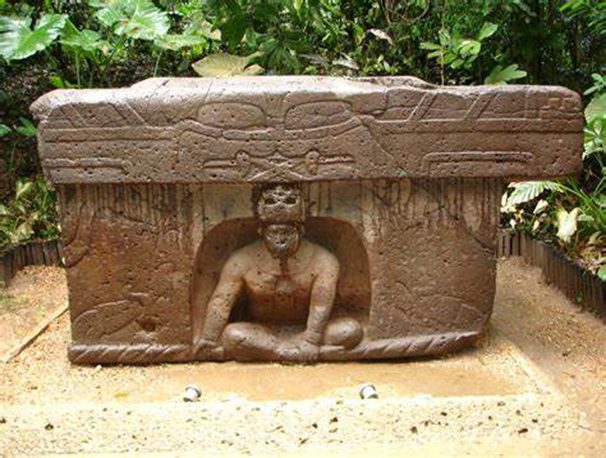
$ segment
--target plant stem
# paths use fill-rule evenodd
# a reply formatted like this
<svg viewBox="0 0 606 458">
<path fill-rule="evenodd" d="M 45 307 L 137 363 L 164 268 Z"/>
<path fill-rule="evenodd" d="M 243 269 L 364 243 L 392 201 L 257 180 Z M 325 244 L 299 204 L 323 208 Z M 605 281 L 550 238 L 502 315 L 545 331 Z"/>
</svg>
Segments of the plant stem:
<svg viewBox="0 0 606 458">
<path fill-rule="evenodd" d="M 444 53 L 444 48 L 441 42 L 440 45 L 440 71 L 441 85 L 444 86 L 445 84 L 445 76 Z M 445 30 L 445 14 L 447 6 L 447 0 L 443 0 L 443 6 L 441 10 L 441 30 Z"/>
<path fill-rule="evenodd" d="M 103 72 L 102 80 L 104 80 L 107 84 L 108 82 L 107 78 L 108 76 L 110 67 L 117 53 L 122 47 L 125 43 L 126 37 L 125 35 L 122 35 L 114 48 L 106 65 Z"/>
<path fill-rule="evenodd" d="M 159 64 L 164 51 L 165 50 L 160 50 L 160 51 L 156 60 L 153 73 L 153 77 L 156 77 L 159 68 Z"/>
<path fill-rule="evenodd" d="M 76 70 L 77 82 L 77 84 L 79 89 L 81 89 L 81 84 L 80 67 L 79 54 L 77 50 L 75 53 Z"/>
</svg>

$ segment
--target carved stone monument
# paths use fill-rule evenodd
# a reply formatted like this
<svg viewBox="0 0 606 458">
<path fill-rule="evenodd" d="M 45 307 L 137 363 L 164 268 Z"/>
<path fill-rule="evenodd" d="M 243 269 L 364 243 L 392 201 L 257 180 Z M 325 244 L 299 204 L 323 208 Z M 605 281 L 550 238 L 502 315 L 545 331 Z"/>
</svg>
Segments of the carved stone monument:
<svg viewBox="0 0 606 458">
<path fill-rule="evenodd" d="M 514 86 L 440 87 L 409 77 L 362 78 L 302 77 L 240 77 L 225 79 L 151 79 L 122 90 L 57 90 L 39 99 L 32 108 L 39 121 L 39 148 L 44 171 L 58 191 L 69 288 L 73 339 L 68 356 L 75 363 L 142 363 L 197 360 L 250 360 L 317 361 L 383 358 L 443 354 L 476 342 L 490 318 L 495 288 L 495 238 L 503 185 L 507 180 L 565 177 L 580 171 L 583 123 L 579 95 L 560 87 Z"/>
</svg>

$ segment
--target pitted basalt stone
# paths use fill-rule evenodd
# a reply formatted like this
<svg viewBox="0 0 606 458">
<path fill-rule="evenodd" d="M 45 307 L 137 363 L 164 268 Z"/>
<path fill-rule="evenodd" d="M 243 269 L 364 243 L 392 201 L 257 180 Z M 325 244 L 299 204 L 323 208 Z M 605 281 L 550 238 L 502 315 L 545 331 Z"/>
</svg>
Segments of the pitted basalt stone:
<svg viewBox="0 0 606 458">
<path fill-rule="evenodd" d="M 581 165 L 582 121 L 579 95 L 563 88 L 535 86 L 436 87 L 413 78 L 240 77 L 225 79 L 150 79 L 126 89 L 53 91 L 32 105 L 39 122 L 40 155 L 45 173 L 58 190 L 69 283 L 73 341 L 69 355 L 74 362 L 147 362 L 226 359 L 306 361 L 399 357 L 446 353 L 470 344 L 480 336 L 491 314 L 495 275 L 494 243 L 504 179 L 559 178 L 577 173 Z"/>
<path fill-rule="evenodd" d="M 351 79 L 323 77 L 251 77 L 223 79 L 150 79 L 126 89 L 94 90 L 59 90 L 46 95 L 32 106 L 41 126 L 40 148 L 42 161 L 50 179 L 56 183 L 174 183 L 310 181 L 344 179 L 470 177 L 502 177 L 515 178 L 564 176 L 579 171 L 582 121 L 580 99 L 576 93 L 559 87 L 513 86 L 436 87 L 408 78 Z"/>
</svg>

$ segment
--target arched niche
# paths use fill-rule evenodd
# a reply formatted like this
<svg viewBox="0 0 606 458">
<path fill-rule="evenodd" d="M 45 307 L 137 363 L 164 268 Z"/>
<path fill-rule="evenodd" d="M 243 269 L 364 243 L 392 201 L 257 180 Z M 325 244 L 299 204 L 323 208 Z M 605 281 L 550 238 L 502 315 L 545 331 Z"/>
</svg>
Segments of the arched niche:
<svg viewBox="0 0 606 458">
<path fill-rule="evenodd" d="M 354 227 L 346 221 L 325 217 L 307 217 L 304 237 L 328 249 L 340 260 L 340 272 L 333 316 L 352 316 L 364 325 L 368 318 L 371 296 L 368 257 L 362 239 Z M 208 232 L 198 248 L 194 261 L 191 290 L 191 320 L 194 339 L 199 334 L 203 326 L 208 301 L 219 279 L 223 265 L 234 251 L 253 242 L 258 239 L 256 219 L 252 218 L 242 218 L 223 221 Z M 244 315 L 240 312 L 246 309 L 245 297 L 241 303 L 236 305 L 231 319 Z"/>
</svg>

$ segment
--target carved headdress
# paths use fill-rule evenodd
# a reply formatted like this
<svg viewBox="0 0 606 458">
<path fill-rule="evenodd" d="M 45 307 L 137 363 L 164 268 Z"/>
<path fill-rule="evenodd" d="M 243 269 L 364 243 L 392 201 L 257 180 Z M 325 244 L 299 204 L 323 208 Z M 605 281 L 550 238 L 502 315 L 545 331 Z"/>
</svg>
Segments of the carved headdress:
<svg viewBox="0 0 606 458">
<path fill-rule="evenodd" d="M 300 186 L 293 184 L 272 184 L 255 189 L 254 202 L 254 208 L 256 217 L 261 225 L 276 224 L 291 224 L 295 223 L 302 226 L 305 220 L 305 208 L 301 191 Z"/>
</svg>

